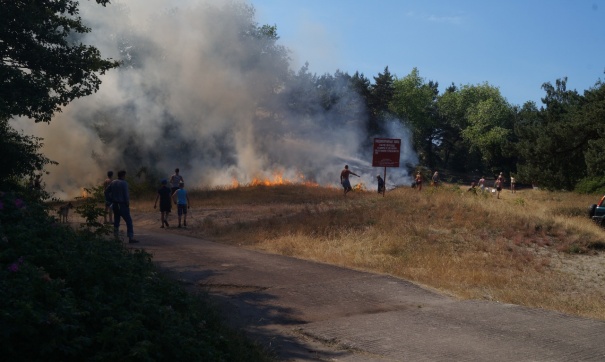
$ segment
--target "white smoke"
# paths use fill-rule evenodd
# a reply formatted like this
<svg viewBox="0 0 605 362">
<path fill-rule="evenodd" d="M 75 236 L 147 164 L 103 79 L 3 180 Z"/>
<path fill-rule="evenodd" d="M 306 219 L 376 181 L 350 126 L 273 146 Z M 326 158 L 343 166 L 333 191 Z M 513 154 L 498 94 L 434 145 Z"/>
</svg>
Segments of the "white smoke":
<svg viewBox="0 0 605 362">
<path fill-rule="evenodd" d="M 360 153 L 360 146 L 368 142 L 363 110 L 353 109 L 350 117 L 343 119 L 342 112 L 328 111 L 304 116 L 288 112 L 275 81 L 283 74 L 282 64 L 273 57 L 262 58 L 258 43 L 242 36 L 241 30 L 250 26 L 249 6 L 230 1 L 193 1 L 128 0 L 102 7 L 93 2 L 81 2 L 81 16 L 93 30 L 82 41 L 99 49 L 103 57 L 125 60 L 125 66 L 103 75 L 100 90 L 95 94 L 72 102 L 48 124 L 33 124 L 28 120 L 18 120 L 15 126 L 44 139 L 43 154 L 60 164 L 49 168 L 50 174 L 44 177 L 46 189 L 64 197 L 72 197 L 80 192 L 81 187 L 100 184 L 107 170 L 127 169 L 130 175 L 139 167 L 150 167 L 167 178 L 178 166 L 189 188 L 249 183 L 253 178 L 272 179 L 278 172 L 285 179 L 297 180 L 304 174 L 305 180 L 327 185 L 338 185 L 340 169 L 349 162 L 355 173 L 362 173 L 364 184 L 374 185 L 377 170 L 371 168 L 371 146 Z M 388 137 L 403 138 L 402 164 L 417 162 L 411 149 L 408 131 L 393 121 Z M 389 170 L 390 183 L 403 184 L 407 176 L 405 168 Z M 341 94 L 340 111 L 354 103 L 355 94 Z M 259 108 L 271 103 L 271 110 Z"/>
</svg>

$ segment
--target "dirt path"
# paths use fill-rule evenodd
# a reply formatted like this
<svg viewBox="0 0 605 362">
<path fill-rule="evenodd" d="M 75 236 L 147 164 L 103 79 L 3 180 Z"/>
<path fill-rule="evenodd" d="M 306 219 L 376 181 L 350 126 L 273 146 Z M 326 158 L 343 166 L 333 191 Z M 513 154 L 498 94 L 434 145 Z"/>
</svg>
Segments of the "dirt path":
<svg viewBox="0 0 605 362">
<path fill-rule="evenodd" d="M 484 361 L 600 361 L 605 360 L 605 322 L 573 317 L 553 312 L 485 301 L 460 301 L 395 278 L 258 252 L 175 234 L 169 230 L 158 229 L 156 224 L 138 221 L 136 235 L 142 241 L 138 246 L 153 254 L 156 263 L 169 271 L 179 280 L 191 288 L 207 290 L 220 301 L 232 325 L 248 332 L 251 337 L 274 351 L 280 360 L 295 361 L 321 360 L 356 361 Z"/>
</svg>

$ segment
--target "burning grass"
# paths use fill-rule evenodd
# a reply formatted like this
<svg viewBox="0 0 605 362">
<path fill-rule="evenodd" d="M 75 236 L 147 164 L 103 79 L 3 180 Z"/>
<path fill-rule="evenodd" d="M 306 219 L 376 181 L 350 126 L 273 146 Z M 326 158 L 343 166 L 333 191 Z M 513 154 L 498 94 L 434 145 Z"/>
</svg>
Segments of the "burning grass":
<svg viewBox="0 0 605 362">
<path fill-rule="evenodd" d="M 602 250 L 605 245 L 605 231 L 596 226 L 585 215 L 588 206 L 599 197 L 531 190 L 520 191 L 515 194 L 504 191 L 500 199 L 487 195 L 475 195 L 450 186 L 418 192 L 407 187 L 389 191 L 385 197 L 372 192 L 352 192 L 344 198 L 340 190 L 299 185 L 255 186 L 219 190 L 191 191 L 194 217 L 191 228 L 182 232 L 279 254 L 398 276 L 462 298 L 484 299 L 550 309 L 582 316 L 605 319 L 605 256 Z"/>
</svg>

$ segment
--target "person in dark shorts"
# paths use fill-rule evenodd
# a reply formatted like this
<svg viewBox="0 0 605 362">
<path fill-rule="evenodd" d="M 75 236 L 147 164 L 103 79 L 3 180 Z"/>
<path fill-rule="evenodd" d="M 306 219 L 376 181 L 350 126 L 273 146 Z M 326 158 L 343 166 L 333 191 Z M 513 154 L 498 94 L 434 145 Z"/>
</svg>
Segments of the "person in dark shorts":
<svg viewBox="0 0 605 362">
<path fill-rule="evenodd" d="M 344 189 L 344 195 L 346 195 L 349 191 L 353 191 L 349 180 L 349 176 L 352 175 L 359 177 L 361 177 L 349 170 L 349 166 L 345 165 L 343 170 L 341 171 L 340 180 L 342 185 Z"/>
<path fill-rule="evenodd" d="M 385 189 L 385 183 L 383 179 L 380 175 L 377 175 L 377 179 L 378 185 L 377 192 L 380 193 L 384 193 Z"/>
<path fill-rule="evenodd" d="M 157 206 L 158 199 L 160 203 L 161 221 L 161 228 L 164 228 L 164 225 L 169 228 L 169 224 L 167 220 L 168 215 L 171 211 L 171 190 L 167 186 L 167 180 L 163 179 L 161 182 L 161 186 L 158 190 L 156 198 L 154 204 L 154 210 Z"/>
<path fill-rule="evenodd" d="M 178 228 L 181 228 L 181 218 L 183 218 L 183 226 L 186 227 L 187 225 L 187 211 L 190 207 L 190 203 L 189 198 L 187 192 L 184 188 L 184 184 L 182 181 L 179 185 L 179 189 L 175 191 L 172 195 L 174 202 L 177 206 L 178 218 Z"/>
<path fill-rule="evenodd" d="M 495 183 L 495 187 L 497 192 L 497 197 L 499 200 L 500 193 L 502 190 L 502 180 L 501 178 L 497 178 Z"/>
</svg>

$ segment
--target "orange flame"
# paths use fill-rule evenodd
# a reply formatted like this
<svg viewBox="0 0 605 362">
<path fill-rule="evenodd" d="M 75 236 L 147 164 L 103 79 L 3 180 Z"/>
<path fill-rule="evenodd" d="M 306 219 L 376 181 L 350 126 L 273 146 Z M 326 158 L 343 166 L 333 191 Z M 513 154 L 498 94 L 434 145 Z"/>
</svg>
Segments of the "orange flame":
<svg viewBox="0 0 605 362">
<path fill-rule="evenodd" d="M 301 184 L 310 187 L 317 187 L 321 186 L 318 183 L 310 181 L 306 181 L 304 175 L 300 172 L 295 178 L 291 179 L 284 177 L 283 172 L 275 171 L 272 177 L 254 177 L 246 186 L 276 186 L 297 184 Z M 232 188 L 236 188 L 242 186 L 238 180 L 234 179 L 232 181 Z"/>
</svg>

